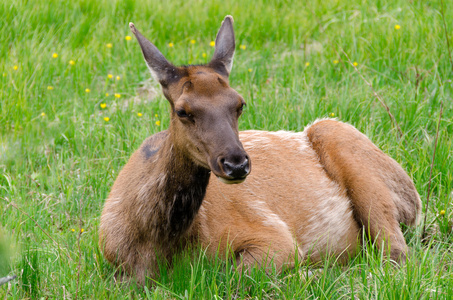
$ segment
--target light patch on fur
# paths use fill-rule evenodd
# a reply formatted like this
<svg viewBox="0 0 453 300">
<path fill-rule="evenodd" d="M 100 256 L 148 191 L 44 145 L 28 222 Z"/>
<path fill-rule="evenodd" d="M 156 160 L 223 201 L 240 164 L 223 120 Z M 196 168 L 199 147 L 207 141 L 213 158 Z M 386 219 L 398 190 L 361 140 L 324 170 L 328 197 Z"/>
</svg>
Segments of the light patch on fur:
<svg viewBox="0 0 453 300">
<path fill-rule="evenodd" d="M 148 70 L 149 69 L 152 76 L 156 82 L 160 82 L 159 79 L 157 72 L 156 72 L 151 68 L 145 58 L 146 65 L 148 66 Z"/>
<path fill-rule="evenodd" d="M 117 222 L 118 218 L 120 218 L 121 215 L 117 212 L 116 208 L 120 206 L 122 198 L 120 197 L 111 197 L 105 202 L 103 212 L 101 216 L 101 220 L 100 225 L 102 231 L 102 228 L 107 227 L 107 228 L 113 223 Z M 114 190 L 111 194 L 115 194 Z"/>
<path fill-rule="evenodd" d="M 151 209 L 155 209 L 150 207 L 151 203 L 159 207 L 160 210 L 163 210 L 165 205 L 162 201 L 155 202 L 155 200 L 151 199 L 152 193 L 158 190 L 163 190 L 164 186 L 166 182 L 166 173 L 162 173 L 157 176 L 148 180 L 145 184 L 142 184 L 137 194 L 136 202 L 136 206 L 134 209 L 137 219 L 140 219 L 142 224 L 141 225 L 145 226 L 147 222 L 148 213 Z"/>
<path fill-rule="evenodd" d="M 260 201 L 259 200 L 255 201 L 246 203 L 248 207 L 255 212 L 254 216 L 259 216 L 263 219 L 261 221 L 263 225 L 269 227 L 273 227 L 286 232 L 290 232 L 288 226 L 279 216 L 274 213 L 267 207 L 268 205 L 264 201 Z"/>
<path fill-rule="evenodd" d="M 234 52 L 233 54 L 230 61 L 225 63 L 225 66 L 228 72 L 228 73 L 232 73 L 231 72 L 233 66 L 234 56 Z"/>
<path fill-rule="evenodd" d="M 119 214 L 111 211 L 107 211 L 109 212 L 104 212 L 101 216 L 101 221 L 100 225 L 101 231 L 104 231 L 104 227 L 109 228 L 110 224 L 111 224 L 118 220 Z"/>
<path fill-rule="evenodd" d="M 335 118 L 319 118 L 314 121 L 310 123 L 304 127 L 303 132 L 306 132 L 309 128 L 317 123 L 321 122 L 322 121 L 328 120 L 335 121 L 346 124 L 348 124 L 340 121 L 339 121 Z"/>
<path fill-rule="evenodd" d="M 122 245 L 127 241 L 127 237 L 124 233 L 124 229 L 122 217 L 124 212 L 117 209 L 119 201 L 120 203 L 122 198 L 116 197 L 114 198 L 109 198 L 106 204 L 102 215 L 101 216 L 100 229 L 101 245 L 103 251 L 110 252 L 113 254 L 113 251 L 118 251 L 122 250 L 117 245 Z"/>
<path fill-rule="evenodd" d="M 298 132 L 282 131 L 279 131 L 275 132 L 269 132 L 273 135 L 279 137 L 282 141 L 286 142 L 290 142 L 292 141 L 297 143 L 297 150 L 301 152 L 302 152 L 306 151 L 309 146 L 308 138 L 305 132 Z"/>
<path fill-rule="evenodd" d="M 331 250 L 335 252 L 342 251 L 347 247 L 345 237 L 347 237 L 352 230 L 357 227 L 356 223 L 353 217 L 353 210 L 350 203 L 350 199 L 342 192 L 336 183 L 326 177 L 322 179 L 321 184 L 325 189 L 315 191 L 316 199 L 313 200 L 314 205 L 308 214 L 312 215 L 308 220 L 308 226 L 299 228 L 298 235 L 305 241 L 310 243 L 317 249 Z"/>
<path fill-rule="evenodd" d="M 294 148 L 301 152 L 306 151 L 310 146 L 307 136 L 305 132 L 301 132 L 281 131 L 273 132 L 253 130 L 249 130 L 240 132 L 241 141 L 243 145 L 246 149 L 262 149 L 267 148 L 270 146 L 275 145 L 275 138 L 278 138 L 280 141 L 285 143 L 285 146 L 290 148 L 293 146 L 287 143 L 294 143 Z"/>
<path fill-rule="evenodd" d="M 165 173 L 158 175 L 155 181 L 155 185 L 156 184 L 158 188 L 164 188 L 164 186 L 166 182 L 166 175 Z"/>
<path fill-rule="evenodd" d="M 319 122 L 328 120 L 337 122 L 345 125 L 348 126 L 355 131 L 359 133 L 364 137 L 369 140 L 368 136 L 367 136 L 361 132 L 354 126 L 348 123 L 337 120 L 339 119 L 333 118 L 320 118 L 318 119 L 317 119 L 311 123 L 305 126 L 303 132 L 307 132 L 308 129 L 312 126 Z M 372 144 L 371 140 L 370 141 Z"/>
<path fill-rule="evenodd" d="M 267 145 L 272 144 L 271 143 L 270 139 L 266 136 L 267 132 L 263 131 L 251 130 L 247 131 L 241 131 L 240 134 L 240 138 L 242 143 L 245 148 L 263 148 Z"/>
<path fill-rule="evenodd" d="M 156 189 L 153 187 L 162 188 L 163 188 L 166 181 L 166 175 L 167 174 L 164 173 L 160 174 L 154 178 L 153 178 L 141 186 L 141 187 L 138 193 L 138 199 L 148 199 L 150 195 L 149 196 L 150 191 L 154 191 Z"/>
</svg>

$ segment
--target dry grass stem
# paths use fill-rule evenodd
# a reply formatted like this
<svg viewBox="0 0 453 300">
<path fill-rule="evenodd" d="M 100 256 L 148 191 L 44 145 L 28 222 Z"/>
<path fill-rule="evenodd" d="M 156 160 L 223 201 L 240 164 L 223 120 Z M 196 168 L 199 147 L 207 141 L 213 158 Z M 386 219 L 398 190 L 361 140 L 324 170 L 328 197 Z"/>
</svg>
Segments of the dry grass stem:
<svg viewBox="0 0 453 300">
<path fill-rule="evenodd" d="M 446 25 L 444 11 L 444 5 L 443 0 L 441 0 L 441 10 L 440 10 L 444 27 L 445 37 L 446 37 L 447 49 L 451 66 L 452 68 L 452 73 L 453 71 L 453 60 L 451 54 L 449 41 L 447 28 Z"/>
<path fill-rule="evenodd" d="M 443 101 L 441 101 L 441 103 L 438 122 L 436 130 L 436 135 L 432 159 L 430 167 L 430 174 L 428 184 L 427 197 L 425 213 L 423 229 L 421 239 L 422 237 L 422 241 L 425 241 L 426 235 L 426 224 L 428 211 L 430 196 L 431 189 L 432 175 L 433 168 L 436 152 L 438 140 L 439 130 L 442 116 L 443 112 Z"/>
<path fill-rule="evenodd" d="M 400 139 L 403 135 L 402 131 L 401 129 L 392 113 L 391 114 L 390 109 L 383 99 L 382 99 L 373 87 L 371 83 L 367 80 L 353 63 L 347 54 L 343 49 L 341 49 L 342 53 L 346 56 L 347 59 L 349 64 L 354 68 L 357 73 L 362 79 L 370 88 L 372 90 L 373 94 L 378 100 L 385 109 L 387 112 L 391 120 L 393 126 L 397 128 L 399 137 Z"/>
<path fill-rule="evenodd" d="M 26 216 L 35 223 L 35 224 L 51 241 L 57 246 L 59 250 L 63 251 L 68 258 L 72 261 L 72 259 L 68 253 L 64 251 L 63 250 L 60 246 L 58 242 L 57 242 L 40 226 L 34 218 L 33 218 L 27 213 L 21 209 L 14 203 L 6 198 L 1 198 L 3 199 L 9 204 Z M 67 244 L 66 244 L 65 244 L 68 250 L 69 248 Z"/>
</svg>

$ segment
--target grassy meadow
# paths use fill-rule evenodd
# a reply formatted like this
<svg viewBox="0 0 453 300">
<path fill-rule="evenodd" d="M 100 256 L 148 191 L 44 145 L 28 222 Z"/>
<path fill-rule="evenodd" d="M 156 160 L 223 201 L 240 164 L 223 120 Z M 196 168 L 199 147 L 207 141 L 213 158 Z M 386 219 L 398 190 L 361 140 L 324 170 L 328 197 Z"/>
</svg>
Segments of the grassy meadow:
<svg viewBox="0 0 453 300">
<path fill-rule="evenodd" d="M 0 277 L 16 274 L 17 278 L 0 287 L 0 299 L 336 299 L 453 299 L 453 293 L 453 96 L 453 22 L 453 2 L 437 0 L 353 0 L 293 1 L 287 0 L 221 1 L 89 0 L 38 1 L 0 1 Z M 115 269 L 105 261 L 97 243 L 100 215 L 104 201 L 119 171 L 145 138 L 169 126 L 169 106 L 156 82 L 152 81 L 139 47 L 128 26 L 130 21 L 175 64 L 206 64 L 215 50 L 211 45 L 222 20 L 228 14 L 233 15 L 237 46 L 230 83 L 249 104 L 240 120 L 240 129 L 283 130 L 299 131 L 318 118 L 334 117 L 355 126 L 383 150 L 399 162 L 413 179 L 423 201 L 421 225 L 404 233 L 410 249 L 407 264 L 398 269 L 383 262 L 381 255 L 369 244 L 346 266 L 337 265 L 333 259 L 317 271 L 303 264 L 282 274 L 256 269 L 241 278 L 223 252 L 216 261 L 206 258 L 202 249 L 189 249 L 177 257 L 173 269 L 164 268 L 156 283 L 144 288 L 115 282 Z M 429 189 L 430 202 L 426 216 L 427 240 L 420 240 Z M 393 122 L 381 102 L 386 104 L 394 118 Z M 316 275 L 304 280 L 311 269 Z M 437 132 L 438 142 L 432 165 Z"/>
</svg>

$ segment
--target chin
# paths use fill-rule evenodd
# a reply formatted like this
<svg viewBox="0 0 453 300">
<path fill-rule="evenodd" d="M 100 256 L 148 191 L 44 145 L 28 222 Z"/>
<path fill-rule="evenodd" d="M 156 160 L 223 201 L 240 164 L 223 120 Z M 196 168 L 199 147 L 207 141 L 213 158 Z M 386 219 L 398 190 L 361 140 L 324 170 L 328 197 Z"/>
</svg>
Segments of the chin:
<svg viewBox="0 0 453 300">
<path fill-rule="evenodd" d="M 228 179 L 218 176 L 216 177 L 222 182 L 226 184 L 237 184 L 241 183 L 245 181 L 246 177 L 238 179 Z"/>
</svg>

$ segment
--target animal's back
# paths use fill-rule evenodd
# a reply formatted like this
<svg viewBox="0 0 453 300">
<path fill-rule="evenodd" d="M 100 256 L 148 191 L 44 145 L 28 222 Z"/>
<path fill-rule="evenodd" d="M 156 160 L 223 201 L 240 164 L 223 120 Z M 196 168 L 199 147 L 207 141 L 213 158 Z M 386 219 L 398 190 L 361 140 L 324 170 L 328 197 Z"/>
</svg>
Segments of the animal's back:
<svg viewBox="0 0 453 300">
<path fill-rule="evenodd" d="M 420 199 L 411 179 L 395 161 L 381 151 L 364 135 L 352 126 L 333 120 L 317 121 L 300 133 L 286 132 L 245 131 L 240 133 L 241 140 L 252 161 L 252 172 L 244 183 L 237 185 L 225 185 L 212 176 L 202 206 L 194 223 L 193 234 L 198 235 L 202 245 L 215 252 L 219 246 L 222 251 L 229 243 L 234 252 L 252 261 L 264 253 L 270 253 L 274 260 L 289 261 L 294 257 L 296 248 L 300 258 L 304 260 L 309 256 L 311 262 L 319 261 L 325 254 L 339 256 L 346 259 L 355 252 L 360 242 L 359 232 L 362 227 L 371 232 L 373 239 L 377 237 L 380 244 L 384 238 L 392 244 L 392 259 L 404 261 L 406 247 L 398 221 L 411 225 L 416 224 L 420 209 Z M 247 254 L 252 248 L 256 253 Z M 362 170 L 354 173 L 347 170 Z"/>
<path fill-rule="evenodd" d="M 252 161 L 252 172 L 244 183 L 236 185 L 225 185 L 212 175 L 208 188 L 207 193 L 195 222 L 194 228 L 203 246 L 209 246 L 210 251 L 216 252 L 218 245 L 223 250 L 227 245 L 227 239 L 231 243 L 233 252 L 240 254 L 245 250 L 259 248 L 258 253 L 270 248 L 270 253 L 278 252 L 276 259 L 286 260 L 291 258 L 296 247 L 300 258 L 306 259 L 308 254 L 311 261 L 318 261 L 323 255 L 328 253 L 336 255 L 353 253 L 357 246 L 359 227 L 354 219 L 350 200 L 337 184 L 328 177 L 315 152 L 312 148 L 305 132 L 294 133 L 282 131 L 276 132 L 254 131 L 245 131 L 240 133 L 241 140 Z"/>
</svg>

